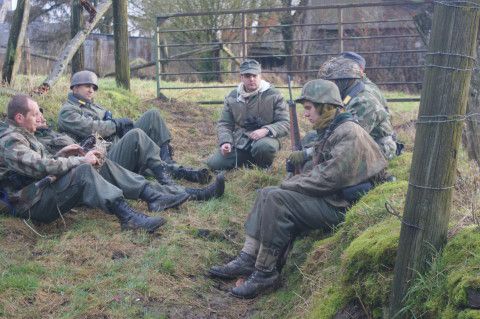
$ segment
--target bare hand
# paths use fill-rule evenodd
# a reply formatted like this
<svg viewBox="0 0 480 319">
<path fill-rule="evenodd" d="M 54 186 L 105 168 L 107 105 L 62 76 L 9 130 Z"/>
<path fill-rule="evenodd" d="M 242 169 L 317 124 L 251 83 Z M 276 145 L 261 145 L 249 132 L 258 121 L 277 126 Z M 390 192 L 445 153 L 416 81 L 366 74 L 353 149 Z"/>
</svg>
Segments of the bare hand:
<svg viewBox="0 0 480 319">
<path fill-rule="evenodd" d="M 72 144 L 64 147 L 55 154 L 55 157 L 62 157 L 79 156 L 83 156 L 86 154 L 85 153 L 80 145 L 76 144 Z"/>
<path fill-rule="evenodd" d="M 98 151 L 96 150 L 92 150 L 87 153 L 86 153 L 84 157 L 88 163 L 94 166 L 99 164 L 99 158 L 101 155 L 102 154 Z"/>
<path fill-rule="evenodd" d="M 231 152 L 232 150 L 232 145 L 229 143 L 225 143 L 221 145 L 220 150 L 221 154 L 224 156 L 225 156 Z"/>
<path fill-rule="evenodd" d="M 265 128 L 261 128 L 254 131 L 249 134 L 249 138 L 255 141 L 260 139 L 268 135 L 269 131 L 269 130 Z"/>
</svg>

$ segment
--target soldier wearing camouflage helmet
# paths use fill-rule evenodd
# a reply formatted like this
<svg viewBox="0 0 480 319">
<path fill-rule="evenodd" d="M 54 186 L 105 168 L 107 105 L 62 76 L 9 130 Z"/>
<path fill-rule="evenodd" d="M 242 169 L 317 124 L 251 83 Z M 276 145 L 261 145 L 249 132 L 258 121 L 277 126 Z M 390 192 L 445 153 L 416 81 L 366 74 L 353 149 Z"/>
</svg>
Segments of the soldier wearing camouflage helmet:
<svg viewBox="0 0 480 319">
<path fill-rule="evenodd" d="M 393 127 L 390 120 L 390 115 L 384 106 L 370 90 L 366 89 L 365 84 L 362 80 L 363 76 L 363 72 L 358 63 L 343 57 L 337 57 L 331 59 L 320 66 L 319 74 L 319 78 L 333 81 L 338 87 L 346 109 L 357 119 L 359 123 L 374 139 L 380 147 L 387 159 L 391 159 L 395 156 L 397 147 L 395 141 Z"/>
<path fill-rule="evenodd" d="M 253 164 L 263 168 L 269 167 L 272 163 L 276 154 L 280 147 L 279 138 L 288 135 L 289 117 L 286 103 L 280 93 L 269 83 L 261 78 L 261 66 L 258 61 L 251 59 L 245 59 L 240 66 L 240 75 L 241 83 L 225 98 L 223 111 L 217 126 L 218 138 L 218 148 L 212 156 L 208 159 L 207 164 L 212 170 L 224 170 L 231 169 L 241 166 Z"/>
<path fill-rule="evenodd" d="M 344 51 L 339 56 L 344 58 L 349 59 L 358 64 L 363 73 L 362 81 L 364 82 L 366 90 L 368 90 L 374 94 L 376 98 L 380 101 L 387 111 L 388 111 L 387 101 L 385 97 L 377 85 L 370 80 L 367 76 L 365 72 L 366 62 L 365 58 L 357 53 L 350 51 Z"/>
<path fill-rule="evenodd" d="M 70 90 L 67 101 L 62 106 L 58 116 L 58 122 L 59 130 L 67 133 L 78 142 L 93 134 L 98 134 L 103 138 L 112 143 L 107 155 L 109 159 L 136 173 L 144 174 L 147 169 L 151 171 L 161 184 L 179 187 L 170 178 L 167 171 L 177 178 L 183 178 L 190 181 L 205 184 L 211 179 L 207 169 L 193 169 L 176 164 L 170 157 L 169 149 L 170 133 L 158 110 L 150 110 L 144 113 L 135 123 L 127 118 L 113 118 L 112 113 L 94 102 L 95 93 L 98 89 L 98 79 L 95 73 L 88 71 L 79 71 L 72 76 Z M 194 199 L 209 199 L 223 194 L 223 176 L 216 179 L 215 183 L 204 189 L 186 189 Z"/>
<path fill-rule="evenodd" d="M 313 80 L 304 85 L 301 96 L 295 101 L 303 104 L 305 110 L 304 115 L 319 133 L 311 154 L 313 165 L 310 169 L 304 169 L 301 173 L 283 181 L 279 187 L 269 187 L 259 190 L 256 200 L 245 224 L 246 238 L 242 251 L 234 260 L 224 265 L 212 267 L 208 272 L 213 276 L 226 279 L 248 276 L 246 282 L 230 290 L 234 296 L 242 298 L 252 298 L 262 292 L 278 286 L 280 277 L 278 266 L 279 258 L 289 243 L 298 233 L 313 229 L 322 229 L 329 230 L 343 220 L 347 208 L 353 201 L 358 200 L 359 194 L 351 190 L 360 188 L 367 190 L 373 187 L 373 182 L 382 177 L 387 163 L 376 143 L 354 120 L 351 114 L 343 111 L 340 94 L 335 84 L 325 80 Z M 293 157 L 301 164 L 308 160 L 307 154 Z"/>
</svg>

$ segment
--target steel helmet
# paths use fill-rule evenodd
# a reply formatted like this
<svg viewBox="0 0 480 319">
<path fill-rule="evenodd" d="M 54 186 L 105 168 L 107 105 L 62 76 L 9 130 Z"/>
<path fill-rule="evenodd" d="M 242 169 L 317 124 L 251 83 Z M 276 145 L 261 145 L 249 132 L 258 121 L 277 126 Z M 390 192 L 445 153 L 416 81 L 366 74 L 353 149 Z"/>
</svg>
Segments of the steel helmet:
<svg viewBox="0 0 480 319">
<path fill-rule="evenodd" d="M 329 104 L 336 105 L 342 107 L 343 105 L 339 90 L 336 84 L 330 81 L 321 79 L 317 79 L 308 82 L 304 85 L 301 92 L 301 96 L 294 101 L 298 103 L 302 103 L 305 101 L 309 101 L 313 103 L 322 104 Z"/>
<path fill-rule="evenodd" d="M 358 79 L 363 78 L 363 72 L 359 65 L 355 62 L 350 59 L 342 57 L 336 57 L 329 60 L 322 64 L 319 70 L 318 75 L 319 78 L 327 80 L 350 79 Z"/>
<path fill-rule="evenodd" d="M 77 72 L 72 76 L 71 81 L 70 89 L 71 89 L 75 86 L 85 84 L 90 84 L 94 86 L 94 90 L 98 90 L 98 79 L 97 75 L 93 72 L 86 70 L 81 71 Z"/>
</svg>

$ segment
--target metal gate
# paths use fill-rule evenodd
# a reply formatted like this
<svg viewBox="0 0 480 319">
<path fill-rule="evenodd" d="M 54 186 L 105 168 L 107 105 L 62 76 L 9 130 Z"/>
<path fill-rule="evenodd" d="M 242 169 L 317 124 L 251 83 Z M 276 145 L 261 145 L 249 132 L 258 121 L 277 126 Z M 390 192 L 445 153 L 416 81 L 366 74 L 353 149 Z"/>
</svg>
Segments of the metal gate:
<svg viewBox="0 0 480 319">
<path fill-rule="evenodd" d="M 161 96 L 167 90 L 218 88 L 233 88 L 237 85 L 232 83 L 232 75 L 238 76 L 238 69 L 241 59 L 252 58 L 259 60 L 262 64 L 262 73 L 281 76 L 288 74 L 304 81 L 315 78 L 319 65 L 327 59 L 344 51 L 355 51 L 367 58 L 366 72 L 378 85 L 389 89 L 408 88 L 414 91 L 419 90 L 423 76 L 423 61 L 426 49 L 410 15 L 400 13 L 411 11 L 418 7 L 431 4 L 431 1 L 396 1 L 381 3 L 367 3 L 344 5 L 329 5 L 208 12 L 179 13 L 157 17 L 156 46 L 157 96 Z M 161 86 L 164 79 L 183 80 L 187 79 L 206 84 L 198 86 Z M 194 27 L 202 18 L 213 22 L 207 27 Z M 224 101 L 198 101 L 202 104 L 216 104 Z M 207 84 L 213 80 L 221 84 Z M 413 99 L 395 99 L 400 102 Z M 285 37 L 286 31 L 289 30 L 290 37 Z M 276 87 L 286 88 L 285 84 Z"/>
</svg>

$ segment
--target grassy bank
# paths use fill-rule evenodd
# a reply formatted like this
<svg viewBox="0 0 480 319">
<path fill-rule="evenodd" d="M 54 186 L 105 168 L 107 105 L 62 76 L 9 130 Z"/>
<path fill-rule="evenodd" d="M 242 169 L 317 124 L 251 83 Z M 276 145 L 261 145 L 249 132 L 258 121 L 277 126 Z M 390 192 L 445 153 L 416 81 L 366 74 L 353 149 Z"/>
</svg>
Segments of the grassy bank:
<svg viewBox="0 0 480 319">
<path fill-rule="evenodd" d="M 385 210 L 386 201 L 398 212 L 402 212 L 411 158 L 417 103 L 391 105 L 394 122 L 400 137 L 406 142 L 407 153 L 390 163 L 390 170 L 397 178 L 396 182 L 383 184 L 368 194 L 348 212 L 345 222 L 332 233 L 313 232 L 298 239 L 283 273 L 283 287 L 274 293 L 248 302 L 229 297 L 228 290 L 235 283 L 212 280 L 204 275 L 211 265 L 225 262 L 239 251 L 243 242 L 243 223 L 255 197 L 255 189 L 280 183 L 285 173 L 283 164 L 288 152 L 290 142 L 286 139 L 271 171 L 241 169 L 227 174 L 226 193 L 222 198 L 203 203 L 189 201 L 179 209 L 161 212 L 169 221 L 156 235 L 121 231 L 114 217 L 83 207 L 64 215 L 65 224 L 60 220 L 49 225 L 35 225 L 37 235 L 20 220 L 0 215 L 0 317 L 11 318 L 246 318 L 330 318 L 355 312 L 366 317 L 382 318 L 387 301 L 400 222 Z M 451 244 L 447 254 L 440 254 L 434 270 L 415 285 L 406 310 L 415 315 L 426 313 L 426 318 L 453 317 L 474 318 L 475 312 L 465 307 L 467 290 L 478 288 L 478 240 L 471 209 L 477 202 L 470 190 L 475 188 L 477 172 L 462 157 L 451 225 Z M 215 123 L 221 111 L 221 106 L 199 106 L 191 102 L 206 99 L 222 99 L 227 91 L 178 92 L 171 97 L 178 100 L 161 103 L 155 100 L 155 83 L 151 81 L 133 80 L 131 92 L 116 88 L 113 78 L 100 81 L 99 101 L 117 116 L 136 117 L 148 108 L 160 108 L 172 132 L 177 162 L 200 166 L 216 146 Z M 47 96 L 36 98 L 53 120 L 68 90 L 68 81 L 65 77 Z M 38 77 L 29 84 L 25 79 L 16 88 L 26 91 L 42 80 Z M 0 96 L 0 106 L 4 107 L 9 97 Z M 146 210 L 145 204 L 132 202 L 137 209 Z M 301 120 L 302 133 L 309 129 L 308 124 Z M 401 93 L 388 93 L 390 98 Z"/>
</svg>

